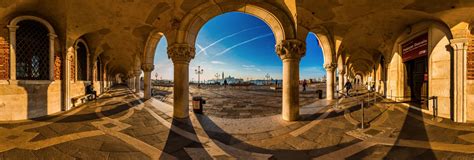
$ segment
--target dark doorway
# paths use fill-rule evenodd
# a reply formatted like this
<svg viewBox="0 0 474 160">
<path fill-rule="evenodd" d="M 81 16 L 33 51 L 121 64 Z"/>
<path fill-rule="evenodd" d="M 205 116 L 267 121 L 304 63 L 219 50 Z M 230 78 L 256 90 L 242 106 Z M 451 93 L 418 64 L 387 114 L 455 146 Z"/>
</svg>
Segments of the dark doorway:
<svg viewBox="0 0 474 160">
<path fill-rule="evenodd" d="M 414 106 L 419 107 L 423 109 L 428 109 L 426 101 L 428 97 L 428 69 L 427 56 L 426 56 L 405 62 L 407 69 L 408 77 L 407 81 L 411 91 L 411 102 L 412 102 Z"/>
</svg>

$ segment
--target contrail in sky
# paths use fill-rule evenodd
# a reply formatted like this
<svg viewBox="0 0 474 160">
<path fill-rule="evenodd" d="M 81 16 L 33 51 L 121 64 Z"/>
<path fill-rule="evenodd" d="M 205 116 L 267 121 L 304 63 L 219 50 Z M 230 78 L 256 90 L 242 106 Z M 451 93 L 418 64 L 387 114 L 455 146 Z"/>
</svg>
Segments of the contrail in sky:
<svg viewBox="0 0 474 160">
<path fill-rule="evenodd" d="M 237 35 L 238 34 L 251 30 L 252 30 L 264 27 L 266 26 L 261 25 L 263 26 L 259 26 L 246 29 L 243 30 L 229 35 L 222 38 L 218 40 L 203 48 L 202 48 L 198 46 L 201 50 L 202 51 L 198 52 L 198 54 L 205 51 L 208 48 L 215 45 L 216 44 L 224 40 L 232 37 Z"/>
<path fill-rule="evenodd" d="M 208 54 L 203 48 L 202 46 L 196 43 L 196 45 L 200 50 L 196 55 L 196 56 L 200 54 L 198 53 L 204 52 L 204 53 L 207 57 Z"/>
<path fill-rule="evenodd" d="M 273 33 L 269 33 L 264 35 L 258 36 L 256 37 L 242 42 L 232 46 L 221 52 L 216 54 L 216 56 L 218 56 L 224 54 L 229 51 L 232 50 L 232 49 L 245 44 L 259 39 L 273 35 Z"/>
</svg>

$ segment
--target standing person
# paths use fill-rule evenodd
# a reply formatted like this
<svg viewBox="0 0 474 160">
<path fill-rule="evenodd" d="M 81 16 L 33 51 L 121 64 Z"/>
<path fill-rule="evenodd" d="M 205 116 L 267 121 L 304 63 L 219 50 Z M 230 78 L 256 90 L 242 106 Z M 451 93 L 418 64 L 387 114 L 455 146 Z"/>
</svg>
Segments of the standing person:
<svg viewBox="0 0 474 160">
<path fill-rule="evenodd" d="M 350 95 L 349 93 L 350 89 L 352 89 L 352 84 L 348 81 L 347 81 L 344 86 L 345 87 L 347 96 L 351 96 Z"/>
<path fill-rule="evenodd" d="M 227 85 L 228 84 L 226 79 L 224 79 L 224 83 L 223 81 L 224 85 L 225 89 Z"/>
<path fill-rule="evenodd" d="M 304 79 L 302 84 L 303 88 L 303 92 L 306 91 L 307 84 L 305 79 Z"/>
</svg>

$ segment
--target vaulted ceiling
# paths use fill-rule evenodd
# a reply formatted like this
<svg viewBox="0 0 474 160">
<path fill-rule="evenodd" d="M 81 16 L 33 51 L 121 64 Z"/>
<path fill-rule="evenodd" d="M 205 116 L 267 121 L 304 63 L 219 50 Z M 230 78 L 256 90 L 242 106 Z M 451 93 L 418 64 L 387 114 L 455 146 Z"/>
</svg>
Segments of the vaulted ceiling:
<svg viewBox="0 0 474 160">
<path fill-rule="evenodd" d="M 0 5 L 0 23 L 6 24 L 15 16 L 27 14 L 38 16 L 48 20 L 54 27 L 61 43 L 61 51 L 65 52 L 68 47 L 73 45 L 76 40 L 80 38 L 84 39 L 88 44 L 93 57 L 100 56 L 110 58 L 109 71 L 116 73 L 125 73 L 136 68 L 136 59 L 142 54 L 148 37 L 151 31 L 157 30 L 163 33 L 171 40 L 176 33 L 176 27 L 185 16 L 193 13 L 193 9 L 205 6 L 216 5 L 222 10 L 226 9 L 227 5 L 239 5 L 247 3 L 267 5 L 286 13 L 289 18 L 294 20 L 296 25 L 305 31 L 297 30 L 298 34 L 305 34 L 310 31 L 320 28 L 325 28 L 330 36 L 342 39 L 341 47 L 338 51 L 347 55 L 350 63 L 354 63 L 354 69 L 366 72 L 374 65 L 375 57 L 382 55 L 389 56 L 397 37 L 410 25 L 422 21 L 436 21 L 451 27 L 463 21 L 468 22 L 474 22 L 474 1 L 470 0 L 334 0 L 152 0 L 13 0 L 1 0 Z M 2 32 L 9 32 L 5 27 Z"/>
</svg>

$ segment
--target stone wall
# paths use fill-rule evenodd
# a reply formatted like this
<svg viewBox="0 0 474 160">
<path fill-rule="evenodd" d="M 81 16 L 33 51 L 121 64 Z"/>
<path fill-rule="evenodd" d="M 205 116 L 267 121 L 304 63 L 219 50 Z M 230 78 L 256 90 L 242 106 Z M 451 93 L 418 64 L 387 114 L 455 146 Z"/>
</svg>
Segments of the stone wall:
<svg viewBox="0 0 474 160">
<path fill-rule="evenodd" d="M 428 62 L 428 96 L 438 96 L 438 115 L 445 118 L 451 118 L 451 97 L 450 93 L 451 87 L 451 56 L 447 48 L 450 44 L 449 40 L 443 32 L 435 26 L 431 25 L 421 24 L 413 26 L 412 34 L 401 35 L 404 36 L 400 39 L 399 44 L 404 40 L 408 40 L 414 37 L 419 33 L 429 31 L 429 36 L 428 49 L 429 53 Z M 387 84 L 387 97 L 393 100 L 402 101 L 410 100 L 411 91 L 407 83 L 407 75 L 406 68 L 399 53 L 399 45 L 398 46 L 394 54 L 388 67 Z M 433 104 L 430 100 L 428 104 L 428 109 L 431 113 Z"/>
<path fill-rule="evenodd" d="M 12 84 L 0 84 L 0 121 L 13 120 L 20 120 L 40 117 L 62 111 L 61 110 L 61 83 L 58 81 L 12 81 Z"/>
<path fill-rule="evenodd" d="M 429 77 L 428 81 L 429 89 L 429 96 L 438 96 L 438 115 L 442 117 L 449 118 L 451 117 L 451 103 L 450 105 L 451 97 L 450 93 L 451 87 L 450 81 L 451 75 L 451 56 L 450 58 L 451 53 L 448 51 L 446 46 L 450 46 L 450 42 L 443 32 L 435 28 L 430 30 L 430 39 L 432 43 L 432 46 L 434 46 L 428 59 L 428 67 Z M 432 109 L 433 104 L 430 100 L 428 105 L 430 112 L 433 108 Z"/>
<path fill-rule="evenodd" d="M 75 82 L 71 82 L 70 87 L 70 97 L 72 98 L 77 97 L 83 95 L 85 95 L 86 86 L 91 83 L 88 81 L 77 81 Z M 77 106 L 82 104 L 81 101 L 77 101 L 73 106 Z M 71 102 L 72 104 L 72 101 Z"/>
</svg>

